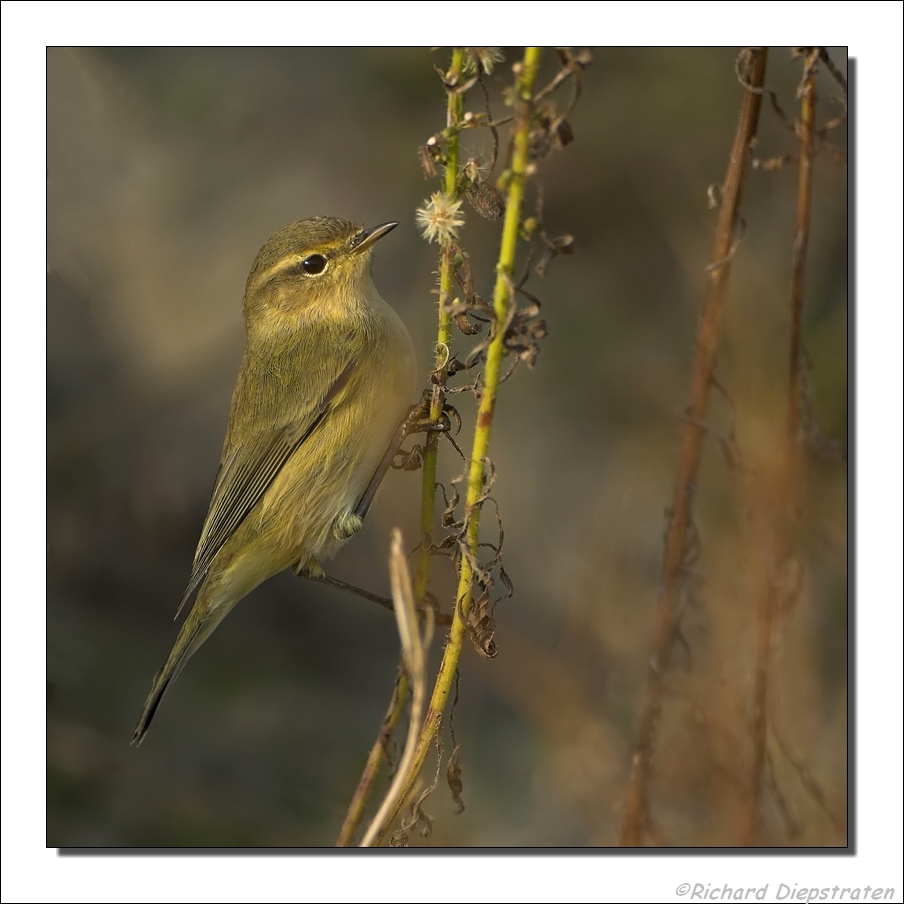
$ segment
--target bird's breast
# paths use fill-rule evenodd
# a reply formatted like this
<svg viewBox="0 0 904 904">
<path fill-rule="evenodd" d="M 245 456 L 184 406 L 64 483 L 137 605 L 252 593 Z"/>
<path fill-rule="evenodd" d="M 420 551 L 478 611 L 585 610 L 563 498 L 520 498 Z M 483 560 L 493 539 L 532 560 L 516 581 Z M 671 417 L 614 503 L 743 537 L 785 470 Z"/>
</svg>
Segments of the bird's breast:
<svg viewBox="0 0 904 904">
<path fill-rule="evenodd" d="M 328 558 L 341 545 L 331 530 L 337 515 L 353 512 L 376 470 L 406 412 L 414 391 L 416 372 L 415 354 L 409 334 L 393 310 L 386 305 L 381 317 L 363 327 L 348 352 L 355 362 L 347 382 L 317 425 L 284 466 L 261 501 L 257 515 L 260 530 L 290 556 Z"/>
</svg>

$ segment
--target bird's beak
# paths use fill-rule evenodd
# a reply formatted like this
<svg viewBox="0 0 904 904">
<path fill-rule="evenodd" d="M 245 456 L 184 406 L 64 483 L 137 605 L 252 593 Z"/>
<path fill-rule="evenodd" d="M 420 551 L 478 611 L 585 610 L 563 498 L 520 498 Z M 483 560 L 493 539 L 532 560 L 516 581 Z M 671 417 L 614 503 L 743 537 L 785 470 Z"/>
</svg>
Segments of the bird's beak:
<svg viewBox="0 0 904 904">
<path fill-rule="evenodd" d="M 378 240 L 387 234 L 400 224 L 395 221 L 382 224 L 367 230 L 362 231 L 356 235 L 352 241 L 352 251 L 356 253 L 363 251 L 370 247 Z"/>
</svg>

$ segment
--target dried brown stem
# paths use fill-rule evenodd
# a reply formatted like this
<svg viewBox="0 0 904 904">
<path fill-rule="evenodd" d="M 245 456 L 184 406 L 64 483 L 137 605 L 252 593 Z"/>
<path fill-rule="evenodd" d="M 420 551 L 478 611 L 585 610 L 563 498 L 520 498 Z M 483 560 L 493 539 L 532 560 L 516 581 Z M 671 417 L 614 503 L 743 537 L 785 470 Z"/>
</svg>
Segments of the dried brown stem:
<svg viewBox="0 0 904 904">
<path fill-rule="evenodd" d="M 354 843 L 354 832 L 360 822 L 381 766 L 386 759 L 388 744 L 403 711 L 409 690 L 409 679 L 404 669 L 400 669 L 393 690 L 392 698 L 383 719 L 378 736 L 370 752 L 360 779 L 355 791 L 336 843 L 336 847 L 346 847 Z"/>
<path fill-rule="evenodd" d="M 815 86 L 819 49 L 815 48 L 808 53 L 804 62 L 804 79 L 799 92 L 801 99 L 801 117 L 798 127 L 800 150 L 796 229 L 793 248 L 790 307 L 791 323 L 788 400 L 784 455 L 778 487 L 778 515 L 774 528 L 773 547 L 767 584 L 757 615 L 757 653 L 751 733 L 753 752 L 747 808 L 741 838 L 742 845 L 757 844 L 760 834 L 760 805 L 766 749 L 770 666 L 773 624 L 781 592 L 780 576 L 794 551 L 800 478 L 801 399 L 803 366 L 802 322 L 804 281 L 812 196 L 812 173 L 814 152 Z"/>
<path fill-rule="evenodd" d="M 827 48 L 819 48 L 819 58 L 825 65 L 828 71 L 843 89 L 847 98 L 848 87 L 846 78 L 836 66 L 828 53 Z"/>
<path fill-rule="evenodd" d="M 776 727 L 773 713 L 771 729 L 771 734 L 779 749 L 796 773 L 803 788 L 810 797 L 820 808 L 836 830 L 843 829 L 844 821 L 835 814 L 828 803 L 827 796 L 821 785 L 811 773 L 806 763 L 795 755 L 789 744 L 785 742 Z"/>
<path fill-rule="evenodd" d="M 674 634 L 674 614 L 682 580 L 688 532 L 692 522 L 693 494 L 705 430 L 701 425 L 705 419 L 708 392 L 712 381 L 716 349 L 725 303 L 734 240 L 744 180 L 750 161 L 751 142 L 756 133 L 761 103 L 767 55 L 765 47 L 744 52 L 741 66 L 744 89 L 740 114 L 723 185 L 722 198 L 711 260 L 719 265 L 708 268 L 703 310 L 699 326 L 690 396 L 666 540 L 653 653 L 647 684 L 638 739 L 633 756 L 620 843 L 626 846 L 641 845 L 648 821 L 646 810 L 647 789 L 662 700 L 662 688 Z"/>
<path fill-rule="evenodd" d="M 404 666 L 412 689 L 409 728 L 403 753 L 395 775 L 376 814 L 362 839 L 361 846 L 370 847 L 380 837 L 389 812 L 394 808 L 413 762 L 427 694 L 426 653 L 432 638 L 433 624 L 428 610 L 427 624 L 423 636 L 420 631 L 414 591 L 404 552 L 401 531 L 396 528 L 393 532 L 389 565 L 397 625 L 402 647 Z"/>
</svg>

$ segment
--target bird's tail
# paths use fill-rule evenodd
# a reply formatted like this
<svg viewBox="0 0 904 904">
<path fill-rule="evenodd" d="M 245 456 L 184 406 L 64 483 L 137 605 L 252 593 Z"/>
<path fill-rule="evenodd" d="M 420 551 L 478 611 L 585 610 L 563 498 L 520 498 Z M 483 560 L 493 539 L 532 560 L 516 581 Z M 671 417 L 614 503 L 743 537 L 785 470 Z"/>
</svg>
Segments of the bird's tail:
<svg viewBox="0 0 904 904">
<path fill-rule="evenodd" d="M 279 561 L 276 569 L 268 559 L 263 563 L 269 570 L 259 567 L 237 572 L 228 559 L 219 567 L 215 576 L 209 574 L 199 590 L 193 606 L 180 631 L 172 651 L 156 677 L 132 739 L 132 745 L 140 745 L 166 691 L 185 666 L 187 662 L 236 604 L 241 599 L 268 577 L 289 563 Z M 261 564 L 252 558 L 252 566 Z"/>
<path fill-rule="evenodd" d="M 151 691 L 146 701 L 143 712 L 136 727 L 131 744 L 140 745 L 167 689 L 183 669 L 189 659 L 218 623 L 220 619 L 205 618 L 199 615 L 199 603 L 196 601 L 195 607 L 183 625 L 171 652 L 165 663 L 154 679 Z"/>
</svg>

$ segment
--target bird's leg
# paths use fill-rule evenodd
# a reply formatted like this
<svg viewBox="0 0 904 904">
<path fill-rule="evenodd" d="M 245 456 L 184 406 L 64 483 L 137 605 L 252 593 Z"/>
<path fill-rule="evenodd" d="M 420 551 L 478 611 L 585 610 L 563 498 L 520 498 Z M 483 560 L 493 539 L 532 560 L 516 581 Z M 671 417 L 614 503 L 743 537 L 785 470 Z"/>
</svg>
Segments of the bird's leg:
<svg viewBox="0 0 904 904">
<path fill-rule="evenodd" d="M 338 579 L 326 575 L 316 561 L 312 559 L 303 563 L 299 561 L 293 569 L 297 575 L 347 591 L 373 602 L 393 612 L 394 606 L 392 599 L 380 596 Z M 442 613 L 435 612 L 434 620 L 437 625 L 451 625 L 451 617 Z M 424 611 L 419 614 L 424 618 Z"/>
<path fill-rule="evenodd" d="M 338 579 L 327 576 L 324 572 L 317 576 L 312 577 L 313 580 L 345 590 L 377 604 L 391 611 L 394 610 L 393 600 L 377 595 L 358 587 Z"/>
<path fill-rule="evenodd" d="M 318 562 L 314 558 L 301 560 L 294 565 L 292 569 L 297 576 L 334 586 L 346 590 L 387 608 L 393 610 L 392 600 L 369 592 L 340 580 L 327 576 Z"/>
</svg>

